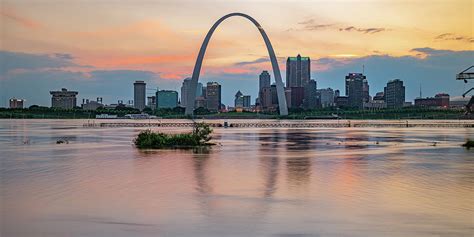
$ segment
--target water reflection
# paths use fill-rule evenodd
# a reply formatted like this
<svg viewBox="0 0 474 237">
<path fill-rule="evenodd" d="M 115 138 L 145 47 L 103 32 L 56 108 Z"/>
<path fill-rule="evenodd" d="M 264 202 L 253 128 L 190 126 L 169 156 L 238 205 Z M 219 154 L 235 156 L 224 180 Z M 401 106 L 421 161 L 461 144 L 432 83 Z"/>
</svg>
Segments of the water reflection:
<svg viewBox="0 0 474 237">
<path fill-rule="evenodd" d="M 126 128 L 102 129 L 85 128 L 64 122 L 57 123 L 61 129 L 51 129 L 55 124 L 44 125 L 42 121 L 17 124 L 9 122 L 0 124 L 0 141 L 22 140 L 26 137 L 34 138 L 32 144 L 12 143 L 0 143 L 2 151 L 0 174 L 2 181 L 0 196 L 3 202 L 4 231 L 7 236 L 62 236 L 66 233 L 73 236 L 89 233 L 94 236 L 316 236 L 469 236 L 472 232 L 474 165 L 473 151 L 463 149 L 457 144 L 474 135 L 474 130 L 456 129 L 437 130 L 423 129 L 358 129 L 354 128 L 332 129 L 215 129 L 216 145 L 210 149 L 178 150 L 137 150 L 130 143 L 139 130 Z M 55 145 L 53 138 L 72 136 L 70 144 Z M 432 146 L 433 141 L 438 141 L 438 146 Z"/>
</svg>

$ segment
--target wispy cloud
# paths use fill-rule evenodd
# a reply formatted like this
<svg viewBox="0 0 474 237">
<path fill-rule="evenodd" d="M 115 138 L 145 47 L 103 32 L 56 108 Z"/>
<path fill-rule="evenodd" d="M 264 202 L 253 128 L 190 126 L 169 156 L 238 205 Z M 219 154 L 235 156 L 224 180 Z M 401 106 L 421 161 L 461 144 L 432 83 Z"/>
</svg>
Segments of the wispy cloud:
<svg viewBox="0 0 474 237">
<path fill-rule="evenodd" d="M 354 26 L 347 26 L 349 27 L 339 28 L 339 31 L 354 32 L 360 32 L 366 34 L 373 34 L 385 31 L 388 29 L 384 28 L 358 28 Z"/>
<path fill-rule="evenodd" d="M 33 20 L 23 16 L 21 16 L 16 12 L 10 9 L 11 10 L 4 9 L 0 9 L 0 14 L 1 18 L 3 18 L 8 19 L 21 25 L 24 27 L 31 29 L 38 29 L 43 27 L 41 23 L 37 21 Z"/>
<path fill-rule="evenodd" d="M 299 27 L 295 30 L 311 31 L 328 30 L 337 30 L 343 32 L 358 32 L 366 34 L 374 34 L 389 30 L 386 28 L 377 27 L 363 28 L 350 25 L 345 25 L 333 23 L 321 23 L 314 19 L 309 19 L 301 22 L 298 22 Z M 292 28 L 288 30 L 294 30 L 296 29 Z"/>
<path fill-rule="evenodd" d="M 441 34 L 435 37 L 435 40 L 452 41 L 463 41 L 471 43 L 474 43 L 474 37 L 470 37 L 457 35 L 450 33 L 443 33 L 445 34 Z"/>
<path fill-rule="evenodd" d="M 261 57 L 263 58 L 259 58 L 255 60 L 250 61 L 246 61 L 240 62 L 233 64 L 236 66 L 242 66 L 258 64 L 260 63 L 269 62 L 269 58 L 267 57 Z"/>
</svg>

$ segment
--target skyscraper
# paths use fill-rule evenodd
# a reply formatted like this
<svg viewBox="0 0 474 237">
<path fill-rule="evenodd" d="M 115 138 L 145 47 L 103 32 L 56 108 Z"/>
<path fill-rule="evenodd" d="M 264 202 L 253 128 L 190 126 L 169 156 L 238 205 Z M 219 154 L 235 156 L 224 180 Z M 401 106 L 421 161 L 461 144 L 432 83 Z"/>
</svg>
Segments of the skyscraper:
<svg viewBox="0 0 474 237">
<path fill-rule="evenodd" d="M 363 108 L 364 96 L 364 80 L 367 78 L 361 73 L 349 73 L 345 78 L 345 83 L 346 95 L 348 98 L 348 104 L 347 106 L 354 108 L 362 109 Z"/>
<path fill-rule="evenodd" d="M 385 102 L 387 106 L 387 108 L 401 108 L 404 106 L 405 100 L 405 86 L 403 85 L 403 81 L 399 80 L 400 79 L 396 79 L 394 80 L 390 80 L 387 84 L 387 85 L 384 89 L 384 94 Z"/>
<path fill-rule="evenodd" d="M 206 93 L 207 109 L 210 111 L 216 112 L 220 110 L 221 106 L 221 85 L 216 82 L 208 82 L 207 85 L 206 89 Z"/>
<path fill-rule="evenodd" d="M 189 88 L 191 83 L 191 77 L 190 79 L 189 77 L 184 79 L 181 88 L 181 99 L 180 103 L 181 107 L 186 107 L 187 103 L 188 96 L 189 92 Z"/>
<path fill-rule="evenodd" d="M 134 108 L 138 109 L 141 111 L 145 108 L 146 98 L 146 83 L 143 81 L 135 81 L 134 86 Z"/>
<path fill-rule="evenodd" d="M 314 109 L 318 106 L 317 99 L 317 84 L 315 80 L 310 80 L 306 85 L 304 88 L 304 100 L 303 105 L 304 103 L 304 108 L 309 109 Z"/>
<path fill-rule="evenodd" d="M 234 107 L 237 108 L 250 109 L 251 99 L 250 95 L 243 95 L 240 91 L 240 90 L 236 93 L 234 101 Z"/>
<path fill-rule="evenodd" d="M 259 91 L 264 87 L 270 87 L 271 85 L 270 80 L 271 82 L 270 75 L 266 70 L 262 72 L 259 77 Z"/>
<path fill-rule="evenodd" d="M 189 77 L 184 79 L 181 88 L 181 98 L 180 103 L 181 107 L 186 107 L 188 101 L 188 97 L 190 92 L 191 80 Z M 198 82 L 196 90 L 196 97 L 201 97 L 206 95 L 203 95 L 203 87 L 202 83 Z"/>
<path fill-rule="evenodd" d="M 234 107 L 239 108 L 237 107 L 243 108 L 243 95 L 240 90 L 236 93 L 234 101 Z"/>
<path fill-rule="evenodd" d="M 301 57 L 298 53 L 297 57 L 288 57 L 286 67 L 286 85 L 288 88 L 295 87 L 305 87 L 306 85 L 310 80 L 310 58 L 308 57 Z"/>
<path fill-rule="evenodd" d="M 52 96 L 51 103 L 53 108 L 71 109 L 75 107 L 76 107 L 77 103 L 76 95 L 78 95 L 78 91 L 69 91 L 65 88 L 62 88 L 61 91 L 49 91 Z"/>
<path fill-rule="evenodd" d="M 366 103 L 370 101 L 369 85 L 367 79 L 364 79 L 363 82 L 363 102 L 367 102 Z"/>
</svg>

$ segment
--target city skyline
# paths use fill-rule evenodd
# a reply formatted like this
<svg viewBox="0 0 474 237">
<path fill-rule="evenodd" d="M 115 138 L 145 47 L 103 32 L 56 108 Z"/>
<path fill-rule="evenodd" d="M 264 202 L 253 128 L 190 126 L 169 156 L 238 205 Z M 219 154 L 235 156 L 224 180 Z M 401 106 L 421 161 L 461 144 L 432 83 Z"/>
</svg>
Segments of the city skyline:
<svg viewBox="0 0 474 237">
<path fill-rule="evenodd" d="M 428 5 L 418 2 L 383 1 L 387 7 L 380 7 L 379 3 L 357 2 L 301 2 L 294 4 L 287 1 L 279 1 L 273 6 L 265 7 L 264 1 L 243 5 L 204 1 L 197 9 L 214 4 L 225 6 L 218 11 L 204 11 L 191 17 L 184 14 L 171 15 L 163 10 L 156 14 L 142 15 L 127 14 L 122 18 L 120 13 L 132 5 L 143 13 L 153 9 L 176 9 L 178 4 L 166 1 L 144 4 L 133 4 L 129 1 L 119 5 L 99 1 L 92 9 L 90 4 L 78 2 L 71 7 L 61 3 L 47 4 L 4 1 L 1 9 L 2 27 L 4 31 L 0 55 L 4 66 L 1 72 L 1 98 L 0 106 L 7 107 L 8 99 L 13 97 L 26 99 L 26 104 L 48 105 L 48 91 L 63 88 L 80 91 L 80 98 L 103 97 L 106 104 L 133 98 L 133 91 L 129 89 L 129 84 L 136 80 L 143 80 L 152 88 L 158 87 L 178 91 L 184 78 L 191 76 L 193 64 L 206 31 L 220 16 L 233 11 L 248 13 L 261 23 L 272 40 L 279 62 L 282 75 L 286 74 L 284 63 L 287 57 L 301 54 L 311 58 L 311 78 L 316 80 L 319 88 L 344 89 L 344 76 L 351 72 L 362 72 L 363 65 L 371 88 L 371 95 L 383 90 L 387 81 L 399 78 L 405 82 L 407 100 L 411 101 L 418 96 L 420 83 L 426 96 L 443 92 L 454 96 L 462 94 L 463 83 L 453 83 L 454 75 L 467 67 L 474 59 L 472 47 L 474 40 L 466 30 L 473 27 L 468 14 L 473 3 L 459 0 L 457 4 L 437 2 Z M 265 49 L 257 32 L 251 24 L 240 19 L 229 19 L 225 26 L 217 31 L 205 60 L 201 80 L 203 84 L 214 80 L 222 85 L 223 103 L 227 105 L 233 104 L 233 96 L 238 89 L 256 99 L 258 92 L 258 76 L 262 70 L 269 70 L 273 79 Z M 363 17 L 345 18 L 351 9 L 363 12 L 375 7 L 377 11 Z M 269 14 L 272 7 L 292 7 L 299 13 Z M 69 11 L 87 12 L 90 19 L 79 18 L 74 14 L 64 17 Z M 441 19 L 435 14 L 440 8 L 446 13 Z M 419 11 L 425 12 L 423 20 L 416 21 Z M 108 16 L 106 21 L 91 21 L 104 15 Z M 240 40 L 234 40 L 237 33 Z M 188 5 L 196 4 L 187 0 Z M 431 27 L 436 22 L 437 28 Z"/>
</svg>

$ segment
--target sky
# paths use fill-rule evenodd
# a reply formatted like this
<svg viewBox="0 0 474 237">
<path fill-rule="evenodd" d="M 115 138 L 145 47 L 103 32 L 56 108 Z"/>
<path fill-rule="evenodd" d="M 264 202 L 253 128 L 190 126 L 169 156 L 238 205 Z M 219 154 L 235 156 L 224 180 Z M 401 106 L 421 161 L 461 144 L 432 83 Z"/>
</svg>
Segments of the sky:
<svg viewBox="0 0 474 237">
<path fill-rule="evenodd" d="M 0 107 L 6 107 L 8 99 L 13 97 L 26 99 L 27 106 L 35 104 L 50 106 L 49 91 L 64 88 L 79 91 L 78 100 L 103 97 L 106 104 L 133 99 L 133 81 L 144 80 L 149 88 L 179 90 L 183 79 L 191 75 L 200 46 L 208 30 L 217 19 L 231 12 L 240 12 L 248 14 L 257 20 L 268 34 L 278 59 L 284 82 L 286 57 L 299 55 L 311 57 L 311 77 L 317 81 L 319 88 L 340 89 L 344 95 L 344 76 L 351 72 L 362 72 L 363 68 L 369 82 L 371 95 L 383 90 L 388 80 L 399 78 L 405 82 L 407 102 L 420 95 L 420 86 L 424 97 L 446 92 L 453 96 L 461 95 L 464 89 L 472 87 L 472 82 L 466 84 L 455 80 L 455 75 L 474 63 L 474 3 L 470 0 L 328 0 L 324 1 L 260 0 L 203 0 L 6 0 L 1 0 L 0 8 Z M 223 104 L 233 105 L 233 95 L 239 90 L 255 99 L 258 89 L 258 74 L 267 69 L 273 76 L 265 45 L 257 29 L 246 19 L 235 17 L 224 21 L 216 31 L 207 49 L 200 78 L 201 82 L 217 81 L 222 84 Z M 154 90 L 147 90 L 151 96 Z"/>
</svg>

